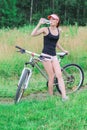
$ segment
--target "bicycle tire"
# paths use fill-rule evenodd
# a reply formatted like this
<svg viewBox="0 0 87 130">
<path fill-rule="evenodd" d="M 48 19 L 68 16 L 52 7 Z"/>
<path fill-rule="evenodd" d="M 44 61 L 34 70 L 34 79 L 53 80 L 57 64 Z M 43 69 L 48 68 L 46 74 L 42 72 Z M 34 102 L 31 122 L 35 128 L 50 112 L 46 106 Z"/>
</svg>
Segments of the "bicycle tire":
<svg viewBox="0 0 87 130">
<path fill-rule="evenodd" d="M 66 89 L 66 93 L 69 94 L 67 93 L 71 93 L 75 92 L 80 89 L 84 81 L 84 73 L 82 69 L 79 65 L 75 64 L 68 64 L 62 68 L 62 73 L 65 85 Z"/>
<path fill-rule="evenodd" d="M 15 104 L 19 102 L 23 96 L 25 89 L 25 83 L 28 79 L 30 72 L 28 69 L 25 69 L 22 75 L 22 76 L 19 81 L 18 87 L 16 92 L 15 101 L 14 99 Z"/>
</svg>

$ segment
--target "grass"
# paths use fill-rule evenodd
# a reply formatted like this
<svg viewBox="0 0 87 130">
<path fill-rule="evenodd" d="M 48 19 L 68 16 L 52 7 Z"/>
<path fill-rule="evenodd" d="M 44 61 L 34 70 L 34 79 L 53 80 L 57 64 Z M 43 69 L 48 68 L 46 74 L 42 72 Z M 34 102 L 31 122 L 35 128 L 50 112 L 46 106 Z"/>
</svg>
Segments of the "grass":
<svg viewBox="0 0 87 130">
<path fill-rule="evenodd" d="M 16 105 L 15 106 L 13 102 L 15 94 L 17 88 L 17 84 L 25 61 L 28 60 L 28 56 L 22 55 L 16 52 L 15 45 L 18 45 L 27 49 L 34 52 L 41 53 L 42 47 L 43 47 L 42 42 L 43 42 L 42 37 L 42 35 L 37 37 L 33 37 L 33 39 L 30 35 L 30 31 L 31 31 L 33 27 L 29 26 L 25 26 L 24 28 L 5 29 L 0 30 L 0 130 L 87 130 L 87 100 L 86 102 L 87 96 L 87 91 L 84 89 L 73 94 L 69 95 L 70 99 L 69 101 L 63 103 L 60 96 L 59 95 L 55 95 L 51 97 L 47 94 L 47 90 L 46 83 L 42 77 L 35 68 L 34 73 L 27 91 L 25 93 L 26 97 L 18 104 Z M 87 85 L 87 53 L 87 27 L 79 27 L 77 25 L 73 26 L 65 27 L 61 27 L 62 29 L 62 33 L 60 39 L 60 41 L 63 46 L 66 50 L 69 50 L 70 55 L 63 59 L 61 64 L 63 65 L 67 63 L 76 63 L 80 65 L 84 71 L 85 77 L 83 86 Z M 29 94 L 34 94 L 34 98 L 32 95 Z M 38 98 L 38 93 L 40 94 Z"/>
<path fill-rule="evenodd" d="M 76 94 L 74 94 L 70 95 L 70 100 L 66 102 L 62 102 L 60 97 L 55 96 L 51 97 L 47 96 L 46 98 L 41 100 L 42 99 L 36 100 L 38 99 L 29 100 L 29 98 L 16 105 L 12 104 L 0 104 L 0 129 L 7 130 L 28 130 L 86 130 L 87 128 L 87 109 L 86 105 L 87 105 L 86 101 L 87 97 L 87 91 L 81 91 Z"/>
</svg>

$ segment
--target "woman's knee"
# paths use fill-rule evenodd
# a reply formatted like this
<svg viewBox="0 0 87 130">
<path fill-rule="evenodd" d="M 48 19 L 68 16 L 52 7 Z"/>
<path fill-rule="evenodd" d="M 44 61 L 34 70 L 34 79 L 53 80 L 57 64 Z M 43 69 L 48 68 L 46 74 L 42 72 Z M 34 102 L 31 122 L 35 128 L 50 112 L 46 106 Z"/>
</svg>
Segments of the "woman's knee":
<svg viewBox="0 0 87 130">
<path fill-rule="evenodd" d="M 63 78 L 62 77 L 62 73 L 61 72 L 59 73 L 55 76 L 59 79 Z"/>
<path fill-rule="evenodd" d="M 49 76 L 49 82 L 53 82 L 54 80 L 54 75 L 50 75 L 52 76 Z"/>
<path fill-rule="evenodd" d="M 52 76 L 49 76 L 49 80 L 53 80 L 54 79 L 54 75 L 50 75 Z"/>
</svg>

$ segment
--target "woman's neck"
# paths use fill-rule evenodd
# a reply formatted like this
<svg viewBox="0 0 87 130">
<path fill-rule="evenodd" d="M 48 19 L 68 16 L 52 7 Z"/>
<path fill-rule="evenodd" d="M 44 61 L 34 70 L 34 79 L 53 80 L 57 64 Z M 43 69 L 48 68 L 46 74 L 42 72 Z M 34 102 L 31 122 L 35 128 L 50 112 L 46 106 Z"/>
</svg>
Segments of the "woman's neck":
<svg viewBox="0 0 87 130">
<path fill-rule="evenodd" d="M 58 28 L 55 26 L 50 26 L 51 31 L 52 30 L 56 30 Z"/>
</svg>

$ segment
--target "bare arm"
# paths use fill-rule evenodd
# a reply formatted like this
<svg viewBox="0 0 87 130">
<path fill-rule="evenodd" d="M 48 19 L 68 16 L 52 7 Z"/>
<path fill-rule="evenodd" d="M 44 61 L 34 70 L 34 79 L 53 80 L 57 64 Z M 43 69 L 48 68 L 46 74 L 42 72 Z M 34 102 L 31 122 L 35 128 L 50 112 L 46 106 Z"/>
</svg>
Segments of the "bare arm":
<svg viewBox="0 0 87 130">
<path fill-rule="evenodd" d="M 31 34 L 32 36 L 36 36 L 42 33 L 45 33 L 45 27 L 41 28 L 40 27 L 43 23 L 44 25 L 43 18 L 41 18 L 39 22 L 32 32 Z"/>
<path fill-rule="evenodd" d="M 57 44 L 57 48 L 64 52 L 68 54 L 68 50 L 67 52 L 58 42 Z"/>
<path fill-rule="evenodd" d="M 59 43 L 60 42 L 57 42 L 57 46 L 56 47 L 62 51 L 68 54 L 68 51 L 63 48 Z M 61 27 L 59 30 L 59 34 L 60 34 L 62 30 L 61 31 Z"/>
</svg>

